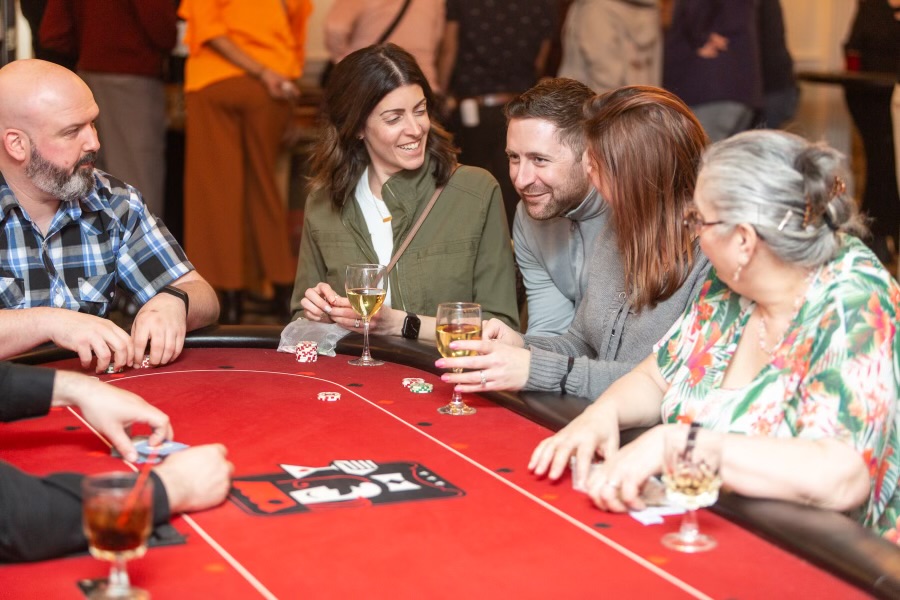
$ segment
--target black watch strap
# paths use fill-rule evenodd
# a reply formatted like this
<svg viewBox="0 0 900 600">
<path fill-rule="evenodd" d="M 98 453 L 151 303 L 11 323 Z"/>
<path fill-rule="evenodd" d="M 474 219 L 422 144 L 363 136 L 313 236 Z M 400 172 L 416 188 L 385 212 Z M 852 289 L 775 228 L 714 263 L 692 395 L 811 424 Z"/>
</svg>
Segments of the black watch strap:
<svg viewBox="0 0 900 600">
<path fill-rule="evenodd" d="M 187 317 L 189 310 L 189 295 L 185 291 L 171 285 L 167 285 L 159 290 L 159 293 L 166 293 L 177 297 L 183 301 L 185 306 L 185 313 Z"/>
<path fill-rule="evenodd" d="M 418 316 L 412 313 L 407 313 L 401 331 L 402 337 L 413 340 L 417 340 L 419 336 L 420 330 L 421 322 Z"/>
</svg>

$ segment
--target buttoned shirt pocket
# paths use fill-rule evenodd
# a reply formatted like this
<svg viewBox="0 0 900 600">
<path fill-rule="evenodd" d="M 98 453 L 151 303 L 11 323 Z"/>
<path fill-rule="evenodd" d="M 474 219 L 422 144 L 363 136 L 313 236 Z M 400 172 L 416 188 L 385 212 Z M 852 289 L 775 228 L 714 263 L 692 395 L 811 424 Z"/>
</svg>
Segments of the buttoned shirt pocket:
<svg viewBox="0 0 900 600">
<path fill-rule="evenodd" d="M 115 272 L 89 277 L 79 277 L 78 282 L 78 294 L 79 302 L 86 306 L 91 314 L 103 316 L 107 312 L 109 303 L 113 300 L 115 295 L 116 273 Z"/>
<path fill-rule="evenodd" d="M 3 308 L 14 308 L 23 306 L 25 298 L 24 291 L 24 280 L 20 278 L 6 277 L 0 277 L 0 305 Z"/>
<path fill-rule="evenodd" d="M 478 253 L 478 238 L 471 238 L 440 243 L 434 243 L 405 253 L 401 263 L 401 273 L 405 270 L 407 284 L 404 291 L 410 310 L 416 311 L 416 307 L 429 307 L 428 314 L 432 314 L 438 303 L 456 301 L 473 301 L 475 274 L 475 264 Z"/>
<path fill-rule="evenodd" d="M 344 283 L 347 265 L 371 262 L 357 245 L 356 241 L 348 237 L 346 231 L 327 230 L 323 229 L 311 232 L 313 240 L 319 251 L 324 262 L 325 271 L 320 280 L 328 283 L 333 289 L 339 293 L 344 289 Z"/>
</svg>

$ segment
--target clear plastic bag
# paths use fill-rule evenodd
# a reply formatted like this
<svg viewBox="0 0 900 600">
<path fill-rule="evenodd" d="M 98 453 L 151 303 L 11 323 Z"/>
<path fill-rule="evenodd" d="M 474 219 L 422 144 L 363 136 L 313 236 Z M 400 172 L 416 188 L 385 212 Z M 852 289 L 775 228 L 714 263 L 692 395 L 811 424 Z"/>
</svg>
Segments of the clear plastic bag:
<svg viewBox="0 0 900 600">
<path fill-rule="evenodd" d="M 332 357 L 336 355 L 335 348 L 339 340 L 351 332 L 334 323 L 326 324 L 309 321 L 305 319 L 297 319 L 286 326 L 282 332 L 278 349 L 279 352 L 294 353 L 297 343 L 303 341 L 313 341 L 317 343 L 317 354 Z"/>
</svg>

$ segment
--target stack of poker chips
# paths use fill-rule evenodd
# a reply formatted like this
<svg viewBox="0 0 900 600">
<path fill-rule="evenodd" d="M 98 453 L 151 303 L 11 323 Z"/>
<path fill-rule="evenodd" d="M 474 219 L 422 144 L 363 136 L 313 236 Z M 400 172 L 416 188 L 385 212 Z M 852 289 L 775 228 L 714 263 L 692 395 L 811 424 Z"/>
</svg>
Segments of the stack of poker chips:
<svg viewBox="0 0 900 600">
<path fill-rule="evenodd" d="M 304 363 L 313 362 L 317 362 L 317 343 L 313 341 L 300 341 L 295 348 L 295 355 L 297 362 Z"/>
<path fill-rule="evenodd" d="M 403 386 L 408 388 L 412 393 L 431 393 L 433 389 L 433 385 L 425 382 L 424 379 L 418 378 L 405 378 L 402 382 Z"/>
</svg>

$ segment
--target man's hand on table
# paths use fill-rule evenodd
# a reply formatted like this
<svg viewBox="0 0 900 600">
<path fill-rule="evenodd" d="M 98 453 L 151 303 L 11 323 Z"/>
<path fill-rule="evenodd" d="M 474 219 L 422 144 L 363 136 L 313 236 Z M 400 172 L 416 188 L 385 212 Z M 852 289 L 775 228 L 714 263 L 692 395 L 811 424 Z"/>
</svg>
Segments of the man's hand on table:
<svg viewBox="0 0 900 600">
<path fill-rule="evenodd" d="M 72 372 L 59 370 L 55 373 L 52 401 L 52 406 L 76 406 L 89 424 L 110 441 L 126 460 L 133 461 L 137 460 L 138 454 L 125 428 L 135 423 L 145 423 L 153 429 L 148 441 L 150 445 L 154 446 L 173 438 L 173 430 L 168 416 L 133 393 L 118 388 L 104 383 L 95 378 Z"/>
<path fill-rule="evenodd" d="M 131 336 L 110 320 L 71 310 L 51 308 L 46 310 L 48 315 L 41 319 L 47 333 L 47 338 L 58 346 L 76 352 L 83 368 L 89 368 L 95 356 L 97 373 L 105 372 L 109 364 L 113 363 L 117 369 L 134 364 L 134 346 Z"/>
<path fill-rule="evenodd" d="M 177 297 L 166 293 L 158 293 L 142 306 L 136 315 L 131 328 L 133 342 L 132 364 L 141 364 L 149 342 L 150 364 L 155 365 L 167 364 L 179 356 L 183 348 L 186 331 L 186 307 L 183 301 Z"/>
<path fill-rule="evenodd" d="M 233 466 L 226 458 L 227 451 L 222 444 L 209 444 L 190 448 L 168 456 L 154 470 L 163 483 L 168 497 L 171 514 L 203 510 L 217 505 L 224 501 L 230 489 Z"/>
</svg>

